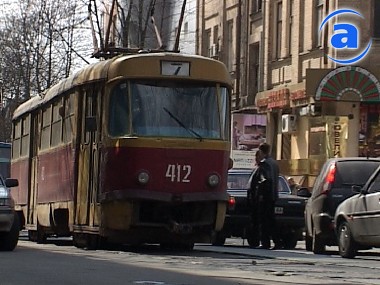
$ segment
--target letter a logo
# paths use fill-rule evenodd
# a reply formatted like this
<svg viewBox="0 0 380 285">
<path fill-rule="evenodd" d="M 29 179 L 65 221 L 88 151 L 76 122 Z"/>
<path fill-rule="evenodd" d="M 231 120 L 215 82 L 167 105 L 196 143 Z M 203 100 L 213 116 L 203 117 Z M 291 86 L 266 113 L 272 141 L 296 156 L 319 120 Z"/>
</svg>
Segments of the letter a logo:
<svg viewBox="0 0 380 285">
<path fill-rule="evenodd" d="M 358 31 L 355 25 L 354 25 L 346 23 L 344 24 L 335 24 L 334 27 L 334 32 L 339 32 L 334 34 L 331 38 L 331 44 L 334 48 L 339 49 L 347 48 L 356 49 L 358 48 L 359 39 L 358 36 Z"/>
<path fill-rule="evenodd" d="M 361 51 L 359 49 L 360 38 L 360 34 L 356 26 L 350 23 L 339 23 L 333 25 L 333 34 L 330 39 L 329 44 L 330 42 L 331 47 L 338 50 L 345 49 L 357 50 L 358 54 L 350 58 L 342 59 L 335 58 L 330 56 L 326 54 L 329 59 L 337 63 L 346 65 L 354 63 L 362 59 L 368 52 L 372 44 L 372 37 L 369 41 L 366 47 Z M 326 23 L 334 17 L 343 14 L 351 14 L 360 17 L 365 20 L 363 16 L 358 12 L 354 10 L 348 9 L 339 9 L 329 14 L 322 22 L 319 28 L 319 30 L 321 33 Z"/>
</svg>

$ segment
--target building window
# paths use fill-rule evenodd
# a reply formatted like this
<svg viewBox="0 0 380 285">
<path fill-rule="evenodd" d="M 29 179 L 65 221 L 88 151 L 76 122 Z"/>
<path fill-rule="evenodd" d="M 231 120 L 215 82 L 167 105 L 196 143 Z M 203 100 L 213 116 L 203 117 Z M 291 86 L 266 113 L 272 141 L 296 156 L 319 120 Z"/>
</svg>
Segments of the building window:
<svg viewBox="0 0 380 285">
<path fill-rule="evenodd" d="M 228 71 L 234 71 L 233 65 L 234 59 L 233 46 L 233 20 L 229 20 L 227 23 L 227 44 L 226 59 Z"/>
<path fill-rule="evenodd" d="M 219 39 L 218 25 L 215 25 L 213 29 L 213 43 L 211 53 L 213 54 L 210 56 L 214 57 L 217 57 L 219 53 L 219 48 L 218 37 Z"/>
<path fill-rule="evenodd" d="M 323 19 L 323 4 L 324 0 L 315 0 L 315 28 L 312 30 L 316 31 L 314 33 L 314 47 L 318 47 L 322 46 L 322 36 L 323 32 L 319 32 L 319 27 Z"/>
<path fill-rule="evenodd" d="M 218 36 L 219 38 L 218 32 L 219 34 L 218 29 L 218 25 L 215 25 L 213 29 L 213 42 L 214 44 L 218 44 Z"/>
<path fill-rule="evenodd" d="M 211 41 L 211 29 L 209 29 L 205 31 L 204 42 L 205 42 L 204 49 L 205 47 L 205 52 L 206 56 L 209 56 L 210 57 Z"/>
<path fill-rule="evenodd" d="M 380 15 L 380 0 L 374 0 L 374 7 L 373 12 L 374 10 L 373 21 L 373 36 L 376 38 L 380 38 L 380 22 L 378 18 L 376 17 Z"/>
<path fill-rule="evenodd" d="M 259 58 L 260 48 L 259 43 L 254 43 L 256 44 L 251 44 L 249 47 L 249 80 L 250 84 L 248 84 L 248 94 L 254 96 L 258 92 L 259 76 Z"/>
<path fill-rule="evenodd" d="M 276 6 L 276 58 L 281 58 L 281 51 L 282 45 L 281 47 L 282 35 L 282 2 L 278 2 Z"/>
<path fill-rule="evenodd" d="M 291 0 L 289 5 L 289 16 L 290 14 L 289 23 L 289 28 L 288 45 L 288 51 L 289 57 L 292 53 L 292 44 L 294 33 L 293 28 L 294 30 L 294 23 L 293 25 L 294 17 L 294 0 Z"/>
<path fill-rule="evenodd" d="M 188 22 L 185 22 L 184 25 L 184 38 L 187 39 L 189 32 Z"/>
<path fill-rule="evenodd" d="M 304 40 L 305 36 L 304 31 L 305 33 L 304 25 L 300 24 L 298 28 L 299 30 L 299 38 L 298 36 L 299 44 L 299 52 L 303 52 L 304 48 Z M 299 23 L 304 23 L 305 16 L 304 1 L 300 1 L 299 6 Z"/>
<path fill-rule="evenodd" d="M 258 13 L 262 11 L 262 0 L 252 0 L 251 3 L 251 13 Z"/>
</svg>

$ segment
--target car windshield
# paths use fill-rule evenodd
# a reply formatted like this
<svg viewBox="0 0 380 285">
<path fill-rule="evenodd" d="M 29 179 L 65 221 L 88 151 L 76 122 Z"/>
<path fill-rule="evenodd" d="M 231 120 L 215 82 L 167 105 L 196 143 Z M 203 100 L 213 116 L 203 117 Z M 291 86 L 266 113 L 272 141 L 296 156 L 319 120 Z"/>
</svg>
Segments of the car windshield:
<svg viewBox="0 0 380 285">
<path fill-rule="evenodd" d="M 249 180 L 251 173 L 249 172 L 245 173 L 230 173 L 228 176 L 228 180 L 227 185 L 228 189 L 248 189 L 249 187 Z"/>
<path fill-rule="evenodd" d="M 279 179 L 278 193 L 285 194 L 291 194 L 291 190 L 289 186 L 288 187 L 288 183 L 284 177 L 280 176 Z"/>
<path fill-rule="evenodd" d="M 227 186 L 229 190 L 238 189 L 249 189 L 251 181 L 250 179 L 251 177 L 251 172 L 242 173 L 244 172 L 236 173 L 230 172 L 228 176 L 228 179 Z M 282 194 L 291 194 L 291 191 L 285 178 L 281 176 L 279 176 L 279 181 L 278 192 Z"/>
</svg>

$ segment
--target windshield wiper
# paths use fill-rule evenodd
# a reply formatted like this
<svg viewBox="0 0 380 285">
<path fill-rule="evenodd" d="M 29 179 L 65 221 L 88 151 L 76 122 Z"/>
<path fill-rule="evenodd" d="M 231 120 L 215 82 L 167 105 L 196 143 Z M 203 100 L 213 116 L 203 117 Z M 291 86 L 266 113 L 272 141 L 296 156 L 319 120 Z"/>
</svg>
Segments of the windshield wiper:
<svg viewBox="0 0 380 285">
<path fill-rule="evenodd" d="M 167 109 L 168 108 L 163 107 L 164 111 L 166 111 L 172 119 L 176 121 L 177 123 L 191 134 L 195 136 L 201 141 L 203 140 L 202 136 L 198 134 L 198 133 L 193 130 L 189 128 L 178 118 Z"/>
</svg>

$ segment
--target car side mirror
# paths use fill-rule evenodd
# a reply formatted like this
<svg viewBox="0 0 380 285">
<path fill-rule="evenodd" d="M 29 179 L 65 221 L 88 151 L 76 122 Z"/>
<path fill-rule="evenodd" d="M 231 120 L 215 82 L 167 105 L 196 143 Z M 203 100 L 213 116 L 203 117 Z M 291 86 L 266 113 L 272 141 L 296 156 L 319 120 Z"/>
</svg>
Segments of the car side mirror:
<svg viewBox="0 0 380 285">
<path fill-rule="evenodd" d="M 18 180 L 19 179 L 7 178 L 5 181 L 5 186 L 8 187 L 15 187 L 19 185 Z"/>
<path fill-rule="evenodd" d="M 311 194 L 308 188 L 307 187 L 304 187 L 300 188 L 297 192 L 297 196 L 308 198 L 311 197 Z"/>
</svg>

